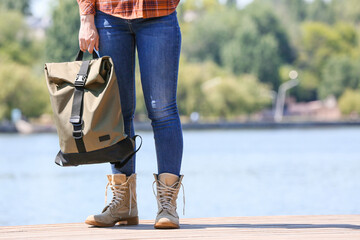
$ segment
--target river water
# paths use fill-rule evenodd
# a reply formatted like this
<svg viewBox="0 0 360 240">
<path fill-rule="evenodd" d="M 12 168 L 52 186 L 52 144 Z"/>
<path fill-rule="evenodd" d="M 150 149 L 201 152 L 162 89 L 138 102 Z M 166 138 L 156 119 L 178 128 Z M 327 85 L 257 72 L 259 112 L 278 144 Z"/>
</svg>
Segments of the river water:
<svg viewBox="0 0 360 240">
<path fill-rule="evenodd" d="M 184 154 L 182 172 L 185 176 L 184 181 L 186 204 L 185 209 L 187 218 L 201 217 L 290 215 L 339 214 L 360 214 L 360 128 L 331 128 L 323 129 L 233 130 L 184 131 Z M 53 161 L 58 149 L 58 140 L 56 134 L 36 134 L 32 135 L 0 134 L 0 226 L 54 223 L 83 222 L 87 215 L 100 212 L 104 206 L 104 197 L 106 182 L 105 175 L 110 173 L 109 164 L 73 167 L 58 167 Z M 155 151 L 152 132 L 137 132 L 143 137 L 144 143 L 137 156 L 138 196 L 139 215 L 141 219 L 154 219 L 156 212 L 156 202 L 152 190 L 153 177 L 152 173 L 156 172 Z M 181 213 L 183 208 L 182 193 L 180 193 L 178 203 L 178 212 Z"/>
</svg>

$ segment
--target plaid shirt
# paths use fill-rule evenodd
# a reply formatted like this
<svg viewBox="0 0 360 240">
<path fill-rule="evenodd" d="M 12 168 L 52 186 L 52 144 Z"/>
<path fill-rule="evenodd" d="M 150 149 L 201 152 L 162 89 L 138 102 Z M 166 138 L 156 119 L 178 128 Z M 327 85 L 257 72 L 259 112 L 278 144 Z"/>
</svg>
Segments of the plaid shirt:
<svg viewBox="0 0 360 240">
<path fill-rule="evenodd" d="M 168 15 L 174 12 L 180 0 L 77 0 L 78 4 L 79 4 L 80 14 L 83 15 L 95 14 L 96 10 L 98 10 L 111 15 L 126 19 L 144 18 L 157 17 Z"/>
</svg>

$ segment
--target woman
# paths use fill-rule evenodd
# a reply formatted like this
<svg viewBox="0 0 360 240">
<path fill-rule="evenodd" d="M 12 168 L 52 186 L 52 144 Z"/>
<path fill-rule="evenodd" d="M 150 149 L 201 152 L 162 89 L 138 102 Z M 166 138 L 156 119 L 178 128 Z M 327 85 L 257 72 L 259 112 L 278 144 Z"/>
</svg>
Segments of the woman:
<svg viewBox="0 0 360 240">
<path fill-rule="evenodd" d="M 135 109 L 135 49 L 137 49 L 143 90 L 148 116 L 151 120 L 155 140 L 158 169 L 158 174 L 154 174 L 157 190 L 158 211 L 154 226 L 156 228 L 179 228 L 179 219 L 176 209 L 176 199 L 183 177 L 180 172 L 183 148 L 182 131 L 176 101 L 177 82 L 180 50 L 181 44 L 181 34 L 176 15 L 176 10 L 179 0 L 122 0 L 118 1 L 96 0 L 77 0 L 79 5 L 81 22 L 79 33 L 79 45 L 81 50 L 92 52 L 95 47 L 101 56 L 108 55 L 113 60 L 118 82 L 126 135 L 134 136 L 133 122 Z M 135 157 L 122 168 L 112 165 L 112 174 L 107 176 L 113 195 L 111 203 L 105 207 L 101 214 L 88 216 L 85 223 L 96 226 L 114 226 L 118 221 L 130 225 L 138 225 L 138 215 L 136 197 Z"/>
</svg>

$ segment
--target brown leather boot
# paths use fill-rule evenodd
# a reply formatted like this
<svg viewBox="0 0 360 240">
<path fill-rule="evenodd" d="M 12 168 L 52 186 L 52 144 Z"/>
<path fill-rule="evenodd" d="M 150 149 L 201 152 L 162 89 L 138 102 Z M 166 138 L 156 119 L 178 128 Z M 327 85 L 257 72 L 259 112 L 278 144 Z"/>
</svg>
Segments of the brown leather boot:
<svg viewBox="0 0 360 240">
<path fill-rule="evenodd" d="M 176 175 L 168 173 L 163 173 L 158 175 L 154 174 L 155 179 L 154 183 L 156 183 L 157 192 L 156 196 L 158 204 L 158 211 L 154 227 L 160 229 L 167 229 L 178 228 L 180 227 L 179 222 L 179 217 L 176 211 L 177 206 L 176 201 L 180 187 L 182 186 L 183 174 L 179 177 Z"/>
<path fill-rule="evenodd" d="M 85 223 L 90 225 L 102 227 L 109 227 L 113 226 L 117 223 L 129 225 L 136 225 L 139 223 L 137 206 L 136 197 L 136 174 L 133 174 L 127 178 L 125 174 L 113 174 L 111 175 L 107 175 L 108 181 L 109 181 L 106 188 L 106 190 L 109 185 L 113 193 L 113 198 L 111 202 L 104 208 L 101 214 L 89 216 L 86 220 Z"/>
</svg>

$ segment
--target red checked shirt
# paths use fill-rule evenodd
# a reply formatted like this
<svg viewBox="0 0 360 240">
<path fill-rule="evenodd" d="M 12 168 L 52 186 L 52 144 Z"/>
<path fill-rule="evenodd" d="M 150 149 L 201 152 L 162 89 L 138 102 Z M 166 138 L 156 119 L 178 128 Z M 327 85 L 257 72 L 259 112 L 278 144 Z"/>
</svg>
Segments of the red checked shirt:
<svg viewBox="0 0 360 240">
<path fill-rule="evenodd" d="M 168 15 L 174 12 L 180 0 L 77 0 L 80 10 L 80 15 L 86 15 L 95 14 L 96 10 L 98 10 L 111 15 L 126 19 L 145 18 L 157 17 L 164 16 Z"/>
</svg>

